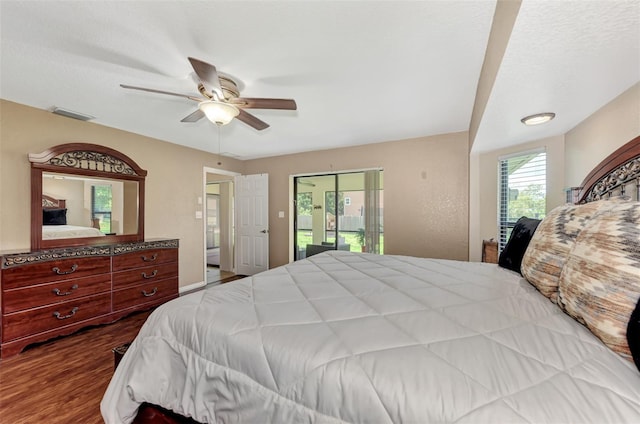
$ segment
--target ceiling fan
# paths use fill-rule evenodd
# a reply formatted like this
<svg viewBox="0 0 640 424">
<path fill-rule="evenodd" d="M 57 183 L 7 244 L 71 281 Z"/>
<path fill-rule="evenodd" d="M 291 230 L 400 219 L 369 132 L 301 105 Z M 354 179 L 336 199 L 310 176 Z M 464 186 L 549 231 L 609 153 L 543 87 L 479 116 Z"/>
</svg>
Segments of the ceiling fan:
<svg viewBox="0 0 640 424">
<path fill-rule="evenodd" d="M 215 66 L 189 56 L 190 62 L 199 80 L 197 88 L 202 97 L 194 96 L 135 86 L 120 84 L 121 88 L 145 91 L 155 93 L 183 97 L 198 102 L 198 109 L 183 118 L 180 122 L 196 122 L 206 116 L 211 121 L 219 125 L 225 125 L 235 118 L 258 130 L 264 130 L 270 126 L 255 116 L 245 111 L 244 109 L 272 109 L 297 110 L 295 99 L 252 98 L 240 97 L 238 86 L 232 79 L 218 74 Z"/>
</svg>

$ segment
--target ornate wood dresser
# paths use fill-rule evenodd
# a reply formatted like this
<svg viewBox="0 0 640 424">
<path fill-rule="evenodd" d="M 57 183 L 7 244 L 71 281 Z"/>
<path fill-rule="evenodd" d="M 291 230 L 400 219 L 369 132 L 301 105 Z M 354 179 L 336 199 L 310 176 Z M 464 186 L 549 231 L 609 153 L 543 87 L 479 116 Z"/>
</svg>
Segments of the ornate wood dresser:
<svg viewBox="0 0 640 424">
<path fill-rule="evenodd" d="M 102 245 L 71 247 L 3 255 L 0 272 L 1 321 L 0 332 L 0 356 L 4 358 L 18 353 L 28 345 L 62 335 L 69 334 L 89 325 L 110 323 L 130 313 L 159 305 L 178 296 L 178 239 L 162 239 Z"/>
</svg>

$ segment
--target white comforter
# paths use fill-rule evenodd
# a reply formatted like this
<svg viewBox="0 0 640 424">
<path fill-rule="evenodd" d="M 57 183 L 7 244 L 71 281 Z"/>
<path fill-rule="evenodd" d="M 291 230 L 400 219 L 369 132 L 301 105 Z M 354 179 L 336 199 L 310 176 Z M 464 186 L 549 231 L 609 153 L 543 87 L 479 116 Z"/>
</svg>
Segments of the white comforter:
<svg viewBox="0 0 640 424">
<path fill-rule="evenodd" d="M 70 225 L 43 225 L 42 234 L 43 241 L 44 240 L 72 238 L 87 237 L 101 237 L 105 235 L 98 229 L 91 227 L 86 227 Z"/>
<path fill-rule="evenodd" d="M 495 265 L 332 251 L 237 281 L 184 296 L 165 304 L 152 314 L 120 364 L 100 405 L 106 423 L 130 423 L 141 401 L 153 403 L 203 422 L 269 423 L 328 422 L 412 423 L 447 422 L 535 423 L 640 422 L 640 374 L 633 364 L 623 360 L 516 274 Z"/>
</svg>

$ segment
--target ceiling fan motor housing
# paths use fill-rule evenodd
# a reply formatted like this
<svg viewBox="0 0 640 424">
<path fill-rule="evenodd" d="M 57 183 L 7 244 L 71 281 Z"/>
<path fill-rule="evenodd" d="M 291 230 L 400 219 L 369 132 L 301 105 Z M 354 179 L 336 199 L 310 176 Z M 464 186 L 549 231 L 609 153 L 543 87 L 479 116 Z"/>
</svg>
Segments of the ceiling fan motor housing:
<svg viewBox="0 0 640 424">
<path fill-rule="evenodd" d="M 221 86 L 223 93 L 224 99 L 228 101 L 228 100 L 239 97 L 240 93 L 237 84 L 231 79 L 221 75 L 219 75 L 220 86 Z M 210 99 L 214 98 L 213 93 L 208 92 L 202 83 L 198 83 L 198 88 L 199 92 L 204 96 Z"/>
</svg>

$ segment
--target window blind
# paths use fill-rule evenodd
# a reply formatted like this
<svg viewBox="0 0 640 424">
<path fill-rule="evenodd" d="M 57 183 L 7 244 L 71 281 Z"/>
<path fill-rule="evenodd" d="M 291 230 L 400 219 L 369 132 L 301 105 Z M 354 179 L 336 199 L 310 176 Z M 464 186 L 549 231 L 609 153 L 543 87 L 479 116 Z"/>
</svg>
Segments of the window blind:
<svg viewBox="0 0 640 424">
<path fill-rule="evenodd" d="M 542 219 L 545 215 L 546 207 L 546 151 L 533 151 L 499 159 L 499 209 L 498 214 L 499 250 L 502 251 L 516 222 L 520 217 L 525 216 L 532 218 Z"/>
</svg>

